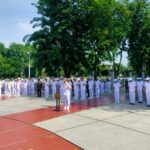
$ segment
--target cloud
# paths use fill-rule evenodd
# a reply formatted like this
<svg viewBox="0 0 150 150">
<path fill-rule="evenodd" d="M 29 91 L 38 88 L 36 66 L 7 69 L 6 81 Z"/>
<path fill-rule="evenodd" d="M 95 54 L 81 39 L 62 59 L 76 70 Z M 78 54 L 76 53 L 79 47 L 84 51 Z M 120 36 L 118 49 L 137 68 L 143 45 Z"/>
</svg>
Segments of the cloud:
<svg viewBox="0 0 150 150">
<path fill-rule="evenodd" d="M 33 29 L 31 24 L 27 22 L 19 22 L 17 25 L 21 31 L 22 31 L 28 34 L 31 33 L 33 33 L 34 29 Z"/>
</svg>

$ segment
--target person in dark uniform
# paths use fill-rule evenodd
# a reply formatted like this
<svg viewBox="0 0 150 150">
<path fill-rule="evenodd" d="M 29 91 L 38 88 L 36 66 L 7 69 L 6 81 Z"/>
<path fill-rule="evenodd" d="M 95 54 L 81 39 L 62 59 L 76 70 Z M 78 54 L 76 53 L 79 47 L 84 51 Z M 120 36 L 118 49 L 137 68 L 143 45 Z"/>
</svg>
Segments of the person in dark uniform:
<svg viewBox="0 0 150 150">
<path fill-rule="evenodd" d="M 37 97 L 41 97 L 42 84 L 43 83 L 39 80 L 41 79 L 38 79 L 37 86 Z"/>
</svg>

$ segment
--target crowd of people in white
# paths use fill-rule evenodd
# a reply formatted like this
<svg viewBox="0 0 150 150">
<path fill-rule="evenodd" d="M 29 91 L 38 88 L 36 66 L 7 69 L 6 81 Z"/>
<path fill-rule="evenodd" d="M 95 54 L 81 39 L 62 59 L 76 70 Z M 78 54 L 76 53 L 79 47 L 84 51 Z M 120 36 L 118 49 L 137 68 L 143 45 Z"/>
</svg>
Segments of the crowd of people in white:
<svg viewBox="0 0 150 150">
<path fill-rule="evenodd" d="M 124 86 L 125 84 L 125 80 L 117 79 L 112 80 L 114 81 L 107 79 L 98 79 L 94 81 L 92 78 L 86 79 L 82 77 L 80 78 L 75 78 L 72 80 L 66 78 L 62 78 L 42 79 L 44 80 L 36 79 L 22 79 L 8 80 L 10 79 L 4 80 L 0 80 L 0 96 L 3 94 L 9 96 L 27 96 L 32 95 L 30 96 L 35 96 L 37 95 L 39 97 L 44 96 L 45 98 L 49 98 L 51 94 L 54 99 L 56 97 L 55 96 L 57 88 L 59 89 L 61 99 L 65 102 L 66 100 L 68 104 L 64 105 L 66 110 L 70 105 L 70 100 L 72 96 L 74 101 L 74 102 L 86 100 L 88 98 L 93 99 L 94 97 L 98 98 L 103 94 L 106 92 L 108 94 L 114 94 L 115 99 L 115 103 L 120 103 L 120 88 Z M 144 82 L 140 77 L 133 81 L 133 78 L 128 78 L 127 81 L 128 90 L 129 92 L 130 104 L 134 105 L 135 104 L 136 92 L 137 94 L 137 98 L 139 103 L 143 103 L 143 96 L 145 92 L 147 102 L 147 106 L 150 106 L 150 77 L 146 77 Z"/>
</svg>

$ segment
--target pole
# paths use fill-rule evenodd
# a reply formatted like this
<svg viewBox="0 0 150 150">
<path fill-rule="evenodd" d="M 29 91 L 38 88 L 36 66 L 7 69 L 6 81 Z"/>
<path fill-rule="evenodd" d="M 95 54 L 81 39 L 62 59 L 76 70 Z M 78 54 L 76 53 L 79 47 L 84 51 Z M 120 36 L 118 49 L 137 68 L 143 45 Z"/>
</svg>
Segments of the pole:
<svg viewBox="0 0 150 150">
<path fill-rule="evenodd" d="M 30 73 L 31 75 L 30 70 L 30 52 L 27 52 L 28 56 L 28 62 L 29 60 L 28 65 L 28 78 L 30 78 Z"/>
</svg>

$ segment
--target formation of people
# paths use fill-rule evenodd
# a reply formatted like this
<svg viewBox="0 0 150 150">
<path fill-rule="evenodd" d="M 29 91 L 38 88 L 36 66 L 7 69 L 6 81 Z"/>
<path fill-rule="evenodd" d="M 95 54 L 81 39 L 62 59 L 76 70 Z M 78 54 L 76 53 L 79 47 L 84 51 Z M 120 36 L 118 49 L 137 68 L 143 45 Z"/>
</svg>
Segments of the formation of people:
<svg viewBox="0 0 150 150">
<path fill-rule="evenodd" d="M 69 109 L 70 107 L 70 99 L 73 98 L 74 102 L 83 101 L 87 99 L 87 97 L 91 99 L 96 98 L 94 97 L 99 98 L 101 95 L 105 93 L 110 94 L 114 94 L 116 104 L 120 103 L 120 90 L 124 85 L 128 87 L 130 102 L 131 105 L 134 105 L 136 101 L 136 96 L 137 94 L 138 103 L 142 103 L 143 101 L 143 95 L 145 92 L 147 102 L 147 106 L 150 106 L 150 79 L 149 77 L 145 78 L 145 81 L 142 80 L 142 78 L 138 78 L 135 80 L 132 78 L 127 78 L 125 83 L 125 80 L 118 79 L 114 79 L 113 81 L 109 79 L 98 79 L 94 81 L 93 78 L 86 78 L 82 77 L 80 78 L 69 79 L 65 78 L 58 78 L 36 79 L 20 79 L 20 78 L 12 80 L 6 79 L 8 80 L 0 80 L 0 97 L 3 93 L 4 94 L 8 96 L 22 96 L 20 95 L 27 96 L 37 96 L 39 97 L 44 96 L 45 98 L 49 98 L 51 94 L 53 98 L 55 98 L 56 90 L 59 89 L 60 94 L 60 98 L 65 101 L 64 102 L 65 106 L 64 109 Z"/>
</svg>

